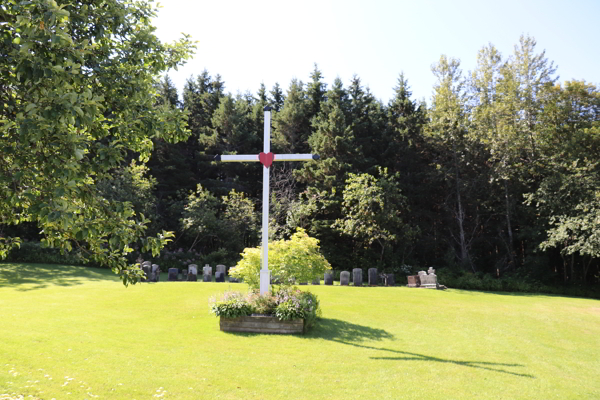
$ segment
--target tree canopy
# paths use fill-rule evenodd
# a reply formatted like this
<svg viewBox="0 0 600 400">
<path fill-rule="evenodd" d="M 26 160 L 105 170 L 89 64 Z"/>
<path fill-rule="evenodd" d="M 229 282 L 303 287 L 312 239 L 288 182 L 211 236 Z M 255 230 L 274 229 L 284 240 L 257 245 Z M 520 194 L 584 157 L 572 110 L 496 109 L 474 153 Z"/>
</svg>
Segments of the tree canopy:
<svg viewBox="0 0 600 400">
<path fill-rule="evenodd" d="M 165 231 L 154 237 L 143 237 L 149 220 L 135 212 L 131 202 L 116 201 L 104 195 L 95 184 L 107 178 L 134 157 L 145 163 L 153 151 L 152 139 L 175 141 L 187 139 L 186 116 L 179 108 L 157 105 L 156 81 L 162 72 L 181 64 L 191 53 L 194 44 L 186 37 L 169 46 L 158 41 L 150 22 L 156 11 L 149 3 L 141 1 L 102 0 L 81 2 L 45 0 L 19 1 L 7 0 L 0 7 L 0 104 L 0 223 L 7 225 L 34 222 L 40 227 L 45 244 L 67 250 L 75 246 L 86 256 L 119 272 L 125 284 L 138 281 L 139 270 L 128 265 L 125 257 L 136 246 L 157 254 L 173 234 Z M 10 239 L 6 237 L 3 244 L 10 245 Z"/>
</svg>

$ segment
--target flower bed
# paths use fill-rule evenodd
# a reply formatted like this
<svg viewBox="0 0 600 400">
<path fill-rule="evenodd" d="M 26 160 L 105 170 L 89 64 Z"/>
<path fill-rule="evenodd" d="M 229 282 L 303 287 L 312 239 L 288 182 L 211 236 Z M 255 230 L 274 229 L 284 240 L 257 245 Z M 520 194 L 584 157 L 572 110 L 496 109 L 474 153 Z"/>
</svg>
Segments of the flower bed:
<svg viewBox="0 0 600 400">
<path fill-rule="evenodd" d="M 317 296 L 309 292 L 303 292 L 296 288 L 280 288 L 279 290 L 262 295 L 252 292 L 246 295 L 236 292 L 226 291 L 220 300 L 211 299 L 211 312 L 220 318 L 220 330 L 227 331 L 269 333 L 300 333 L 310 328 L 314 323 L 321 312 Z"/>
</svg>

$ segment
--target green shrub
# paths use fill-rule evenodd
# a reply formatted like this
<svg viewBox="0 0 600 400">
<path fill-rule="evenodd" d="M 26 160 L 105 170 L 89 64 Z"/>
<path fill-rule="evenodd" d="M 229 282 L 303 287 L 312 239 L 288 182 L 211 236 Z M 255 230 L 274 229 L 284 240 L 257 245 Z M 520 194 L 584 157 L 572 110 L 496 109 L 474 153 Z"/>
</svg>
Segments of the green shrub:
<svg viewBox="0 0 600 400">
<path fill-rule="evenodd" d="M 303 229 L 298 228 L 297 232 L 288 240 L 280 240 L 269 244 L 269 266 L 272 276 L 277 277 L 279 283 L 284 286 L 288 286 L 296 282 L 309 282 L 318 277 L 322 277 L 325 271 L 331 269 L 330 263 L 319 253 L 318 239 L 309 237 Z M 234 268 L 230 269 L 230 275 L 241 279 L 251 287 L 255 289 L 259 287 L 260 282 L 259 278 L 261 266 L 261 248 L 245 248 L 242 254 L 242 258 Z"/>
<path fill-rule="evenodd" d="M 44 247 L 40 242 L 22 242 L 19 248 L 13 248 L 8 254 L 6 261 L 11 262 L 36 263 L 49 264 L 83 265 L 87 265 L 98 266 L 94 264 L 85 264 L 82 256 L 79 251 L 75 250 L 70 252 L 65 252 L 61 254 L 61 249 Z"/>
<path fill-rule="evenodd" d="M 222 298 L 219 302 L 211 298 L 211 312 L 219 317 L 234 318 L 251 315 L 253 312 L 253 307 L 241 293 L 229 291 L 224 293 Z"/>
</svg>

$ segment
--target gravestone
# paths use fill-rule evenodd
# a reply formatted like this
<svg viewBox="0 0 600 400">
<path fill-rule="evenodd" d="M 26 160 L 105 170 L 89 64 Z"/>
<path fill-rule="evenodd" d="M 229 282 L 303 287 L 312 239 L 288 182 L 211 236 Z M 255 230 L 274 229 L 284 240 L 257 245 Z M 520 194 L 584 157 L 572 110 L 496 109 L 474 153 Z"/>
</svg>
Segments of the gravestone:
<svg viewBox="0 0 600 400">
<path fill-rule="evenodd" d="M 423 288 L 430 288 L 434 289 L 437 288 L 437 276 L 433 273 L 428 275 L 425 271 L 419 271 L 420 287 Z"/>
<path fill-rule="evenodd" d="M 143 277 L 141 278 L 141 282 L 148 282 L 150 277 L 151 271 L 151 262 L 149 261 L 144 261 L 143 263 L 142 261 L 141 267 L 144 273 Z"/>
<path fill-rule="evenodd" d="M 313 285 L 320 285 L 320 279 L 319 277 L 315 277 L 317 278 L 313 279 L 312 284 Z"/>
<path fill-rule="evenodd" d="M 225 273 L 222 271 L 217 271 L 215 275 L 215 282 L 225 282 Z"/>
<path fill-rule="evenodd" d="M 368 269 L 368 284 L 371 286 L 377 286 L 378 284 L 378 273 L 377 268 L 372 268 Z"/>
<path fill-rule="evenodd" d="M 178 281 L 178 268 L 169 268 L 168 271 L 168 281 Z"/>
<path fill-rule="evenodd" d="M 160 276 L 160 269 L 159 265 L 155 264 L 152 264 L 151 266 L 151 270 L 149 278 L 150 283 L 151 282 L 159 282 Z"/>
<path fill-rule="evenodd" d="M 228 278 L 228 281 L 231 283 L 239 283 L 240 281 L 239 279 L 230 275 Z"/>
<path fill-rule="evenodd" d="M 386 274 L 386 286 L 395 286 L 395 277 L 393 273 L 391 274 Z"/>
<path fill-rule="evenodd" d="M 212 267 L 210 267 L 207 263 L 203 268 L 203 281 L 206 282 L 212 282 Z"/>
<path fill-rule="evenodd" d="M 345 286 L 349 285 L 350 272 L 348 271 L 342 271 L 340 274 L 340 285 Z"/>
<path fill-rule="evenodd" d="M 433 267 L 429 267 L 428 272 L 427 270 L 428 275 L 431 274 L 435 275 L 435 269 Z"/>
<path fill-rule="evenodd" d="M 181 271 L 182 279 L 183 281 L 187 281 L 188 273 L 188 269 L 184 269 Z"/>
<path fill-rule="evenodd" d="M 363 280 L 363 272 L 361 268 L 354 268 L 353 271 L 353 280 L 354 286 L 362 286 Z"/>
<path fill-rule="evenodd" d="M 226 271 L 227 267 L 224 265 L 217 265 L 216 268 L 216 272 L 220 272 L 224 273 L 223 274 L 223 276 L 226 276 Z M 215 277 L 216 275 L 216 273 L 215 272 Z"/>
<path fill-rule="evenodd" d="M 187 281 L 197 281 L 197 268 L 198 268 L 196 264 L 190 264 L 188 268 L 187 277 Z"/>
<path fill-rule="evenodd" d="M 410 287 L 420 287 L 420 279 L 419 275 L 415 275 L 411 276 L 407 276 L 408 284 L 407 286 Z"/>
<path fill-rule="evenodd" d="M 300 285 L 308 285 L 308 282 L 302 282 L 300 283 L 298 284 Z"/>
<path fill-rule="evenodd" d="M 327 285 L 333 285 L 333 272 L 325 272 L 324 275 L 324 284 Z"/>
</svg>

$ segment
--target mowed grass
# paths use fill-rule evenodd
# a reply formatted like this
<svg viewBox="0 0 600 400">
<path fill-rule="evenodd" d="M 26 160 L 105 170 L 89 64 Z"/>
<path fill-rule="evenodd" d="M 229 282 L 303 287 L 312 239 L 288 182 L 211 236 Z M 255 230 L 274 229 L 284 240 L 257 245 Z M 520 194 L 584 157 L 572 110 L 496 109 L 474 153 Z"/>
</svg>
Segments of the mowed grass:
<svg viewBox="0 0 600 400">
<path fill-rule="evenodd" d="M 226 333 L 219 331 L 218 319 L 208 312 L 208 298 L 228 289 L 247 290 L 244 284 L 175 282 L 145 283 L 125 288 L 111 271 L 80 267 L 0 263 L 0 393 L 59 399 L 456 399 L 600 399 L 600 301 L 550 296 L 474 292 L 455 290 L 442 291 L 396 287 L 391 288 L 304 286 L 319 296 L 324 314 L 317 327 L 307 334 L 294 336 Z"/>
</svg>

